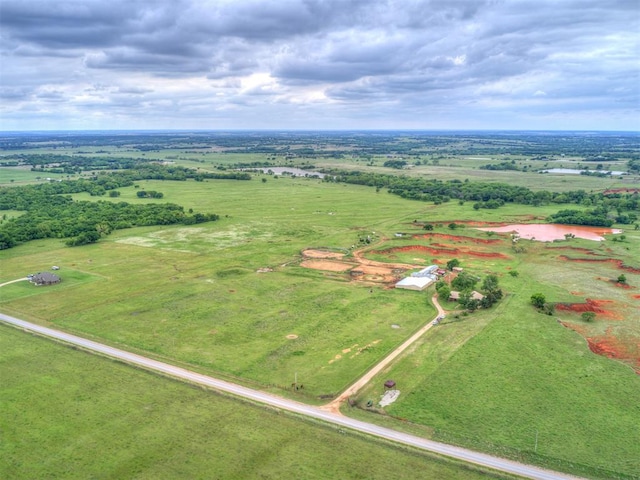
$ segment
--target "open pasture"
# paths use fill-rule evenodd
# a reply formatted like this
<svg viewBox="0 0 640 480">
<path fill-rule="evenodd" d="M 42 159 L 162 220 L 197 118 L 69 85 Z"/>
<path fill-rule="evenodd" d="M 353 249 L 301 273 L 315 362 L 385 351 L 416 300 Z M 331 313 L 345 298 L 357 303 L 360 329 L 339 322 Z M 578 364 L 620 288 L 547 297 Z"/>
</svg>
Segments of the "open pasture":
<svg viewBox="0 0 640 480">
<path fill-rule="evenodd" d="M 563 257 L 614 259 L 637 268 L 640 263 L 640 238 L 630 230 L 624 242 L 561 241 L 547 244 L 525 241 L 522 253 L 513 252 L 507 237 L 472 229 L 483 222 L 508 223 L 540 220 L 564 207 L 507 205 L 499 209 L 474 211 L 470 203 L 449 202 L 439 205 L 405 200 L 370 187 L 258 175 L 251 181 L 164 182 L 147 180 L 121 190 L 119 199 L 74 195 L 76 199 L 139 202 L 173 202 L 195 210 L 220 214 L 220 221 L 192 226 L 146 227 L 117 231 L 93 245 L 68 249 L 62 240 L 35 241 L 0 253 L 2 282 L 60 264 L 63 283 L 27 296 L 16 283 L 2 288 L 0 306 L 7 313 L 57 327 L 213 374 L 315 403 L 339 392 L 436 314 L 429 302 L 433 289 L 423 293 L 388 289 L 350 282 L 343 273 L 304 268 L 302 251 L 311 248 L 345 252 L 344 262 L 353 262 L 362 238 L 371 237 L 366 258 L 385 262 L 427 264 L 459 257 L 464 268 L 477 275 L 497 274 L 507 298 L 493 309 L 455 318 L 455 305 L 444 304 L 453 313 L 359 397 L 360 402 L 376 396 L 387 376 L 396 379 L 403 394 L 386 411 L 420 425 L 437 438 L 593 476 L 639 476 L 633 459 L 639 457 L 637 433 L 629 429 L 640 421 L 638 377 L 629 358 L 608 359 L 600 337 L 623 339 L 626 345 L 639 337 L 638 315 L 640 276 L 613 263 L 570 260 Z M 592 324 L 582 324 L 579 313 L 560 310 L 550 317 L 537 312 L 529 303 L 530 295 L 540 292 L 551 302 L 584 303 L 587 298 L 612 301 L 607 307 L 621 319 L 598 314 Z M 136 198 L 139 188 L 164 193 L 162 200 Z M 412 244 L 432 249 L 427 252 L 388 249 Z M 531 176 L 532 187 L 548 188 L 547 177 Z M 629 289 L 607 280 L 625 272 Z M 82 272 L 75 283 L 66 283 L 65 272 Z M 588 346 L 589 336 L 605 355 L 597 355 Z M 419 222 L 434 223 L 434 233 L 429 236 Z M 505 258 L 492 258 L 470 252 L 501 253 Z M 588 177 L 579 182 L 597 180 L 601 187 L 611 180 Z M 570 177 L 566 189 L 582 188 Z M 410 233 L 411 237 L 395 239 L 396 232 Z M 533 441 L 537 430 L 540 439 L 536 450 Z M 447 226 L 454 221 L 461 226 L 453 230 Z M 295 378 L 303 388 L 291 388 Z"/>
<path fill-rule="evenodd" d="M 102 478 L 174 479 L 181 478 L 251 478 L 278 479 L 292 475 L 301 478 L 359 478 L 386 479 L 402 472 L 403 478 L 457 478 L 469 480 L 492 477 L 489 473 L 427 455 L 289 416 L 269 409 L 248 404 L 62 346 L 0 325 L 0 367 L 3 373 L 0 394 L 3 414 L 0 418 L 0 477 L 8 479 L 59 478 L 73 479 Z"/>
</svg>

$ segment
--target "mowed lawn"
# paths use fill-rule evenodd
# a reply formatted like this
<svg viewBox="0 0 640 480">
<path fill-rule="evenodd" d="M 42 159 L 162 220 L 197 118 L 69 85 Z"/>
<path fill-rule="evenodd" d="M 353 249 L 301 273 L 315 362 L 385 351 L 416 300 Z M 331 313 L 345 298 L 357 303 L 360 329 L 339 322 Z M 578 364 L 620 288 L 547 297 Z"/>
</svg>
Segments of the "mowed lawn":
<svg viewBox="0 0 640 480">
<path fill-rule="evenodd" d="M 368 479 L 405 478 L 480 479 L 492 476 L 465 466 L 373 440 L 232 399 L 39 338 L 6 326 L 0 326 L 0 370 L 2 385 L 0 392 L 0 477 L 6 479 L 64 478 L 137 479 L 250 478 L 277 479 L 289 477 L 316 479 Z"/>
</svg>

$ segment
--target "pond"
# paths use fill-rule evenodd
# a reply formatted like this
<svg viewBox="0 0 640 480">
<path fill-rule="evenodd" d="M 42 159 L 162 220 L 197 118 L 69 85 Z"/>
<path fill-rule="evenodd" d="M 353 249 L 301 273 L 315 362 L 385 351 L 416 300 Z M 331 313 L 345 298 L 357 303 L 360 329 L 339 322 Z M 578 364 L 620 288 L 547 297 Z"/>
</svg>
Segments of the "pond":
<svg viewBox="0 0 640 480">
<path fill-rule="evenodd" d="M 553 224 L 516 224 L 499 227 L 478 228 L 478 230 L 502 233 L 517 232 L 521 238 L 540 241 L 545 241 L 564 240 L 566 234 L 572 234 L 576 237 L 589 240 L 600 241 L 605 240 L 604 235 L 621 233 L 622 230 L 600 227 Z"/>
<path fill-rule="evenodd" d="M 268 167 L 270 168 L 241 169 L 244 171 L 259 170 L 266 174 L 271 172 L 271 173 L 277 176 L 283 175 L 287 175 L 299 177 L 311 177 L 324 178 L 325 174 L 318 172 L 306 170 L 301 169 L 293 167 Z"/>
<path fill-rule="evenodd" d="M 573 174 L 577 175 L 582 174 L 582 172 L 587 170 L 572 169 L 568 168 L 550 168 L 552 169 L 541 170 L 541 173 L 548 173 L 569 174 Z M 593 173 L 600 173 L 608 175 L 624 175 L 628 172 L 620 171 L 593 170 L 589 170 L 588 172 Z"/>
</svg>

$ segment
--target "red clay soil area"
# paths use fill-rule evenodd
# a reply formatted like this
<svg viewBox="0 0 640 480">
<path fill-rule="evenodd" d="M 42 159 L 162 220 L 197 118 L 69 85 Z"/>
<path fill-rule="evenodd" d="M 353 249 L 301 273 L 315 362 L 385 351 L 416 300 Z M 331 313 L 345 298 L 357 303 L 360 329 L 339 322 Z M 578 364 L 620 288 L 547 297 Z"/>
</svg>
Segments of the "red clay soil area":
<svg viewBox="0 0 640 480">
<path fill-rule="evenodd" d="M 586 303 L 559 303 L 555 304 L 556 310 L 563 311 L 575 312 L 577 313 L 592 312 L 609 319 L 620 320 L 622 319 L 621 315 L 613 310 L 605 308 L 605 306 L 613 307 L 613 300 L 600 300 L 586 299 Z"/>
<path fill-rule="evenodd" d="M 603 195 L 607 195 L 621 193 L 629 193 L 633 194 L 636 193 L 640 193 L 640 189 L 636 188 L 617 188 L 613 189 L 608 189 L 603 192 Z"/>
<path fill-rule="evenodd" d="M 565 255 L 560 255 L 558 258 L 562 260 L 578 262 L 602 262 L 611 263 L 615 265 L 618 269 L 627 271 L 633 273 L 640 273 L 640 268 L 632 267 L 624 264 L 621 260 L 615 259 L 609 259 L 605 258 L 601 259 L 572 258 Z"/>
<path fill-rule="evenodd" d="M 640 374 L 640 342 L 633 345 L 624 343 L 610 333 L 608 328 L 606 334 L 602 336 L 591 337 L 587 337 L 588 345 L 591 351 L 597 354 L 605 356 L 609 358 L 621 360 L 632 365 L 636 373 Z"/>
<path fill-rule="evenodd" d="M 559 247 L 545 247 L 549 250 L 570 250 L 570 251 L 582 253 L 588 255 L 601 256 L 601 254 L 593 251 L 593 250 L 587 248 L 579 247 L 566 246 L 563 246 Z"/>
<path fill-rule="evenodd" d="M 416 245 L 408 245 L 410 246 L 394 247 L 388 249 L 372 251 L 371 253 L 382 254 L 392 254 L 396 252 L 418 252 L 430 254 L 436 256 L 446 256 L 467 255 L 476 257 L 487 258 L 508 259 L 509 257 L 501 253 L 475 251 L 465 247 L 449 247 L 441 246 L 438 248 L 434 248 L 426 246 Z"/>
<path fill-rule="evenodd" d="M 439 238 L 448 240 L 456 242 L 468 242 L 476 244 L 491 244 L 500 243 L 504 241 L 500 239 L 484 239 L 472 237 L 464 236 L 459 236 L 447 234 L 437 233 L 430 233 L 428 234 L 421 234 L 413 235 L 414 239 L 426 238 L 428 239 Z"/>
</svg>

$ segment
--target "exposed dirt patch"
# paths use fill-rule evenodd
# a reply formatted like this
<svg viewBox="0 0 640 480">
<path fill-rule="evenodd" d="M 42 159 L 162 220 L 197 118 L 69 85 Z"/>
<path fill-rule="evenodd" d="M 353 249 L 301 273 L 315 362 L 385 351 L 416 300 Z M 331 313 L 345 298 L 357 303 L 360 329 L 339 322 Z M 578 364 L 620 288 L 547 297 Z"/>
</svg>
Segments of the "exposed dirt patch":
<svg viewBox="0 0 640 480">
<path fill-rule="evenodd" d="M 614 265 L 619 269 L 627 271 L 633 273 L 640 273 L 640 268 L 629 266 L 624 264 L 621 260 L 615 259 L 595 259 L 579 258 L 575 258 L 569 257 L 565 255 L 560 255 L 558 258 L 562 260 L 578 262 L 595 262 L 610 263 Z"/>
<path fill-rule="evenodd" d="M 640 299 L 640 294 L 634 294 L 636 295 L 632 295 L 632 298 L 636 299 Z"/>
<path fill-rule="evenodd" d="M 630 193 L 632 194 L 636 193 L 640 193 L 640 189 L 636 188 L 617 188 L 613 189 L 608 189 L 603 192 L 604 195 L 614 194 L 621 193 Z"/>
<path fill-rule="evenodd" d="M 290 340 L 294 340 L 298 338 L 298 335 L 294 334 L 290 334 L 286 335 L 286 338 Z"/>
<path fill-rule="evenodd" d="M 592 312 L 609 319 L 622 320 L 622 316 L 613 310 L 605 308 L 605 306 L 613 307 L 614 300 L 600 300 L 586 299 L 586 303 L 557 303 L 555 306 L 556 310 L 563 311 L 573 312 L 577 313 Z"/>
<path fill-rule="evenodd" d="M 634 346 L 625 344 L 615 337 L 609 334 L 607 330 L 607 335 L 587 338 L 588 345 L 591 351 L 597 354 L 605 356 L 609 358 L 621 360 L 631 364 L 637 373 L 640 374 L 640 355 L 638 351 L 640 347 L 638 344 Z"/>
<path fill-rule="evenodd" d="M 345 255 L 344 253 L 327 251 L 316 249 L 307 249 L 302 252 L 302 255 L 306 258 L 329 259 L 342 259 Z"/>
<path fill-rule="evenodd" d="M 575 252 L 584 253 L 582 254 L 597 256 L 602 256 L 598 253 L 592 250 L 587 248 L 579 247 L 566 246 L 556 247 L 547 246 L 546 248 L 550 250 L 569 250 Z"/>
<path fill-rule="evenodd" d="M 501 222 L 493 222 L 479 221 L 475 221 L 465 220 L 467 221 L 459 220 L 451 220 L 453 221 L 448 221 L 434 222 L 439 224 L 448 225 L 452 223 L 459 224 L 468 225 L 476 227 L 482 227 L 505 226 L 509 223 Z"/>
<path fill-rule="evenodd" d="M 612 329 L 608 328 L 604 335 L 590 335 L 589 330 L 589 326 L 585 324 L 584 325 L 562 322 L 562 325 L 575 331 L 581 335 L 587 341 L 589 349 L 594 353 L 613 359 L 620 360 L 632 366 L 637 373 L 640 374 L 640 343 L 635 339 L 630 339 L 627 343 L 613 335 Z"/>
<path fill-rule="evenodd" d="M 456 242 L 468 242 L 476 244 L 492 244 L 501 243 L 504 241 L 501 239 L 484 239 L 472 237 L 464 236 L 459 236 L 447 234 L 437 233 L 430 233 L 428 234 L 413 235 L 413 239 L 418 239 L 423 238 L 428 239 L 439 238 L 448 240 Z"/>
<path fill-rule="evenodd" d="M 353 268 L 354 264 L 330 260 L 316 259 L 309 259 L 301 262 L 300 265 L 304 267 L 313 269 L 329 271 L 338 272 L 344 272 L 349 270 Z"/>
<path fill-rule="evenodd" d="M 505 254 L 493 252 L 484 252 L 472 250 L 466 247 L 459 247 L 439 246 L 435 248 L 427 246 L 415 245 L 408 245 L 410 246 L 394 247 L 382 250 L 372 251 L 374 253 L 387 255 L 397 252 L 418 252 L 425 253 L 436 256 L 454 256 L 465 255 L 483 258 L 509 259 L 509 257 Z"/>
</svg>

